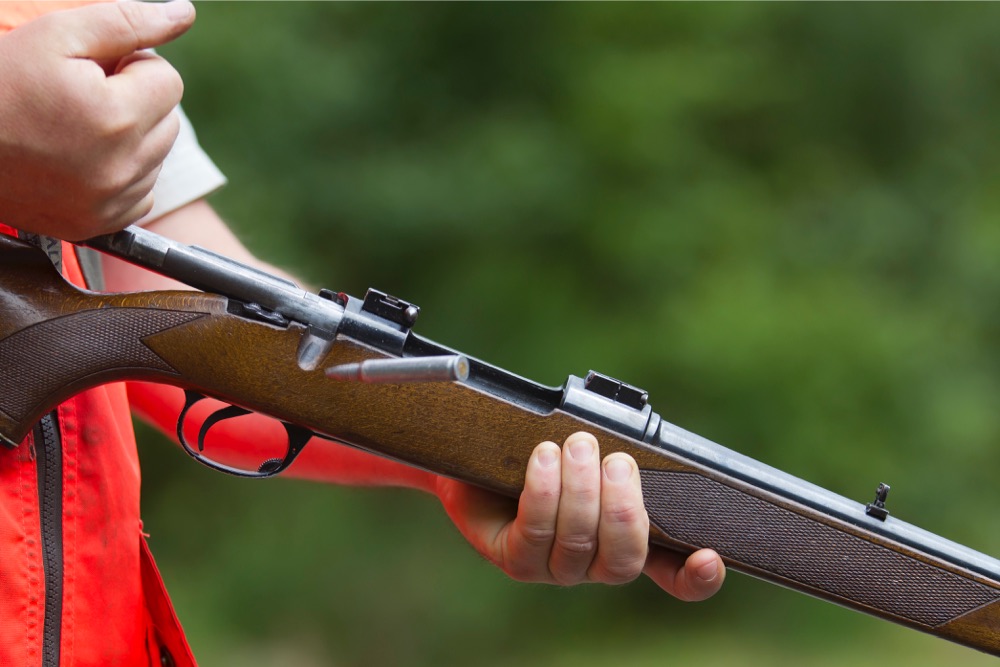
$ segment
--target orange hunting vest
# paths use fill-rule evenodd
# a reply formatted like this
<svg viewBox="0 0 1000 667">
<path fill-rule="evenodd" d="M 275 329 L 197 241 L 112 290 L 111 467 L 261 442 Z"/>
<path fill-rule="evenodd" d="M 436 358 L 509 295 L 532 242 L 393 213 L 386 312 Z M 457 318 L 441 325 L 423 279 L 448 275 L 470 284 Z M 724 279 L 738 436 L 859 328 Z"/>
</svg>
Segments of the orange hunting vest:
<svg viewBox="0 0 1000 667">
<path fill-rule="evenodd" d="M 125 384 L 115 383 L 83 392 L 57 407 L 54 433 L 33 432 L 17 449 L 0 449 L 0 666 L 190 666 L 195 664 L 147 546 L 140 517 L 140 473 Z M 0 3 L 0 35 L 42 13 L 81 3 Z M 73 246 L 63 243 L 63 275 L 77 286 L 85 283 Z M 0 233 L 14 233 L 10 228 L 0 224 Z"/>
<path fill-rule="evenodd" d="M 61 404 L 56 411 L 57 440 L 53 443 L 37 429 L 16 449 L 0 448 L 0 620 L 0 665 L 83 665 L 191 666 L 195 663 L 147 545 L 139 512 L 140 472 L 125 383 L 114 383 L 88 390 Z M 76 285 L 83 285 L 83 276 L 72 245 L 63 243 L 63 274 Z"/>
</svg>

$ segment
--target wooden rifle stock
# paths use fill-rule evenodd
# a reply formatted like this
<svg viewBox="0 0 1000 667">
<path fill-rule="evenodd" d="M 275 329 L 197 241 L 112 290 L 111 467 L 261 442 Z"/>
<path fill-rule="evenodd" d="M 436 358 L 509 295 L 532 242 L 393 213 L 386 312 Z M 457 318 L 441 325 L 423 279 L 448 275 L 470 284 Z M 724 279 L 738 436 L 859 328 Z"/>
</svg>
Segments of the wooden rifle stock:
<svg viewBox="0 0 1000 667">
<path fill-rule="evenodd" d="M 714 547 L 734 569 L 1000 656 L 1000 562 L 842 498 L 711 443 L 659 419 L 640 396 L 590 395 L 587 387 L 544 388 L 476 360 L 467 381 L 412 384 L 370 384 L 329 380 L 323 368 L 371 359 L 426 355 L 449 350 L 412 334 L 405 324 L 377 322 L 368 330 L 355 322 L 368 318 L 379 321 L 378 308 L 364 309 L 343 295 L 331 305 L 354 315 L 354 325 L 342 324 L 324 349 L 321 364 L 301 364 L 303 341 L 313 334 L 309 323 L 248 315 L 234 296 L 194 292 L 99 294 L 79 290 L 64 281 L 37 248 L 0 236 L 0 360 L 5 388 L 0 394 L 0 441 L 16 447 L 42 415 L 73 394 L 104 382 L 131 379 L 172 384 L 311 429 L 336 440 L 514 497 L 520 493 L 528 458 L 540 440 L 560 441 L 580 429 L 596 433 L 603 452 L 624 451 L 634 457 L 640 469 L 653 542 L 686 552 L 703 547 Z M 644 427 L 627 426 L 635 415 L 642 416 Z M 615 393 L 634 389 L 611 381 Z M 394 331 L 402 347 L 384 341 Z M 623 414 L 623 428 L 615 427 L 615 414 Z M 606 402 L 610 417 L 600 416 Z"/>
</svg>

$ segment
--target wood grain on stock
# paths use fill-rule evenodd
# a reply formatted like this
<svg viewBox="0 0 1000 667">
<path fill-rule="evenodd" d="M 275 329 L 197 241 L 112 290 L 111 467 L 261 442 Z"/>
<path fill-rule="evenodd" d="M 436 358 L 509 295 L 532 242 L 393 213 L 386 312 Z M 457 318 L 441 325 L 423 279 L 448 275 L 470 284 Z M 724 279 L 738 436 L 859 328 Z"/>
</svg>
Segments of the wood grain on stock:
<svg viewBox="0 0 1000 667">
<path fill-rule="evenodd" d="M 558 410 L 541 415 L 460 383 L 384 385 L 329 381 L 322 368 L 385 355 L 350 340 L 340 340 L 317 371 L 303 372 L 295 362 L 302 328 L 281 329 L 227 314 L 223 297 L 187 292 L 102 295 L 80 292 L 61 281 L 38 251 L 0 239 L 0 363 L 7 385 L 20 387 L 0 394 L 0 436 L 18 443 L 41 414 L 82 388 L 117 379 L 147 379 L 179 385 L 310 428 L 411 464 L 469 481 L 511 496 L 519 494 L 528 459 L 539 440 L 561 441 L 578 429 L 597 433 L 603 452 L 626 451 L 640 466 L 653 541 L 685 552 L 705 545 L 717 549 L 732 567 L 802 591 L 1000 655 L 1000 585 L 852 525 L 598 427 Z"/>
</svg>

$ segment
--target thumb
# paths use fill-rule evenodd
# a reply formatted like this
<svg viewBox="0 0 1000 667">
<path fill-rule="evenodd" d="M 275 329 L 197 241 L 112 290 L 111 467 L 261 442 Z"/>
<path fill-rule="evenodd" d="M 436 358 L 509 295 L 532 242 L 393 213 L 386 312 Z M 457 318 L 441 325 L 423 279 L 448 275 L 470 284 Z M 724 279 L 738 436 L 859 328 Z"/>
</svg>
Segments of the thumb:
<svg viewBox="0 0 1000 667">
<path fill-rule="evenodd" d="M 173 0 L 169 2 L 106 2 L 49 15 L 59 26 L 64 37 L 65 55 L 71 57 L 104 60 L 121 58 L 139 50 L 162 45 L 180 36 L 190 28 L 195 18 L 194 6 L 187 0 Z"/>
</svg>

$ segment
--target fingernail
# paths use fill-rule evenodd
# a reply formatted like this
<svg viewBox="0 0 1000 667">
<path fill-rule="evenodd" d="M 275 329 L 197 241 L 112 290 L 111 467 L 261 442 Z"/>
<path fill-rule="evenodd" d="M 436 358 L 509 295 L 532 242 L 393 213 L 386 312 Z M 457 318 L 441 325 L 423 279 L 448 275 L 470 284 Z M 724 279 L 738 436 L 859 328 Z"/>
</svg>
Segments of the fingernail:
<svg viewBox="0 0 1000 667">
<path fill-rule="evenodd" d="M 193 5 L 187 0 L 171 0 L 163 5 L 166 17 L 171 21 L 179 22 L 188 19 L 191 15 L 194 9 Z"/>
<path fill-rule="evenodd" d="M 537 455 L 537 460 L 540 465 L 547 468 L 553 466 L 558 460 L 558 451 L 552 447 L 543 447 L 538 450 Z"/>
<path fill-rule="evenodd" d="M 594 451 L 594 447 L 592 443 L 589 439 L 580 439 L 574 441 L 569 444 L 569 449 L 571 457 L 577 461 L 585 461 L 592 457 Z"/>
<path fill-rule="evenodd" d="M 622 482 L 626 481 L 631 477 L 633 469 L 630 462 L 621 457 L 612 457 L 607 460 L 604 467 L 606 476 L 610 481 L 617 482 Z"/>
<path fill-rule="evenodd" d="M 718 575 L 718 568 L 714 559 L 697 568 L 696 573 L 698 578 L 705 582 L 712 582 Z"/>
</svg>

